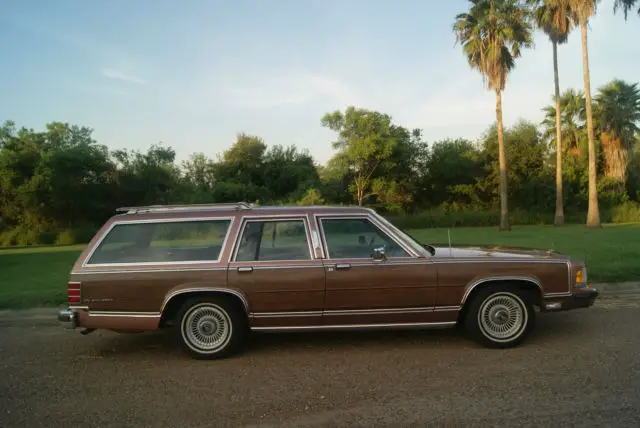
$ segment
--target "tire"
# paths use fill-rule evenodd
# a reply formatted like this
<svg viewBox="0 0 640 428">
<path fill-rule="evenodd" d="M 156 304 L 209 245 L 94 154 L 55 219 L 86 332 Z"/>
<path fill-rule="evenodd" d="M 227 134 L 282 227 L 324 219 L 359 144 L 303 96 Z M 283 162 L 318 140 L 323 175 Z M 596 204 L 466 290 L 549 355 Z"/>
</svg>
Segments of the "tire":
<svg viewBox="0 0 640 428">
<path fill-rule="evenodd" d="M 513 287 L 503 286 L 494 286 L 481 289 L 474 295 L 469 307 L 464 321 L 466 330 L 473 340 L 488 348 L 510 348 L 518 346 L 529 336 L 535 325 L 536 315 L 530 292 Z"/>
<path fill-rule="evenodd" d="M 248 329 L 247 319 L 244 313 L 232 299 L 224 296 L 208 296 L 188 299 L 181 307 L 176 316 L 176 326 L 178 339 L 184 351 L 193 358 L 200 359 L 220 359 L 225 358 L 239 351 L 245 340 Z"/>
</svg>

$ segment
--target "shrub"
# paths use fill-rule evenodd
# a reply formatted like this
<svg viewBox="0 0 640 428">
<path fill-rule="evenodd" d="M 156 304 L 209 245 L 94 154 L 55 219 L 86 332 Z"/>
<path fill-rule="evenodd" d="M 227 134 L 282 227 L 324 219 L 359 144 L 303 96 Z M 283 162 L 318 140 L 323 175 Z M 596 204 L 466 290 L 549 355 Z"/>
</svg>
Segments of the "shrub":
<svg viewBox="0 0 640 428">
<path fill-rule="evenodd" d="M 57 245 L 69 245 L 76 244 L 76 234 L 74 230 L 70 229 L 66 229 L 58 233 L 55 243 Z"/>
<path fill-rule="evenodd" d="M 610 212 L 610 222 L 615 223 L 640 222 L 640 203 L 628 201 L 611 209 Z"/>
<path fill-rule="evenodd" d="M 402 229 L 473 227 L 497 227 L 499 223 L 500 213 L 496 211 L 470 210 L 466 211 L 454 211 L 432 210 L 410 215 L 384 215 L 387 219 Z M 601 223 L 640 222 L 640 204 L 633 202 L 626 202 L 611 208 L 601 208 Z M 509 212 L 510 224 L 515 225 L 553 225 L 555 212 L 531 212 L 520 210 L 514 210 Z M 578 212 L 566 211 L 565 216 L 565 224 L 583 224 L 586 220 L 586 212 Z"/>
</svg>

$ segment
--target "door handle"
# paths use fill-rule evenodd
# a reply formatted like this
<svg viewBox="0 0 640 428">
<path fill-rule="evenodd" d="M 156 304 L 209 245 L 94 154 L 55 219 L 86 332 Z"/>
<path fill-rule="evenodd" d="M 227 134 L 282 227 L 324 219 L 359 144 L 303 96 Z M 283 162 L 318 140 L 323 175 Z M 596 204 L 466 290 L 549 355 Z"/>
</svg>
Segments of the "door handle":
<svg viewBox="0 0 640 428">
<path fill-rule="evenodd" d="M 339 263 L 341 264 L 336 264 L 335 268 L 337 269 L 335 270 L 347 270 L 351 268 L 351 265 L 348 263 Z"/>
<path fill-rule="evenodd" d="M 243 273 L 249 273 L 253 271 L 253 267 L 238 267 L 237 270 L 238 272 Z"/>
</svg>

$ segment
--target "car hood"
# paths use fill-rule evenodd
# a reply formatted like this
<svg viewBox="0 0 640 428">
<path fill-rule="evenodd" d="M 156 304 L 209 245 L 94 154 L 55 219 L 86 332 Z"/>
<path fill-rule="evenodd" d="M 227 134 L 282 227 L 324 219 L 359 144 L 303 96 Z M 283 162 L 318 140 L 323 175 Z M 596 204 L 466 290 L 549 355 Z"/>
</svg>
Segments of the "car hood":
<svg viewBox="0 0 640 428">
<path fill-rule="evenodd" d="M 510 258 L 567 259 L 569 256 L 550 250 L 544 250 L 528 248 L 514 247 L 480 246 L 463 246 L 459 245 L 453 246 L 432 244 L 435 251 L 434 257 L 472 258 L 479 257 Z"/>
</svg>

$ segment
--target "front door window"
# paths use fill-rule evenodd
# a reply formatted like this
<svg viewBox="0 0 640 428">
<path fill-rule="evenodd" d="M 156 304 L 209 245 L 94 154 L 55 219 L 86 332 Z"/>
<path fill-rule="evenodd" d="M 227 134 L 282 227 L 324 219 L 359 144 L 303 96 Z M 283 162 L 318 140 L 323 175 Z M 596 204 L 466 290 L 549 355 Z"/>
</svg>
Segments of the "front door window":
<svg viewBox="0 0 640 428">
<path fill-rule="evenodd" d="M 363 218 L 344 219 L 322 219 L 321 222 L 327 248 L 329 259 L 368 259 L 372 257 L 375 249 L 383 247 L 386 257 L 410 257 L 410 254 L 405 250 L 393 239 L 374 224 L 369 219 Z"/>
</svg>

